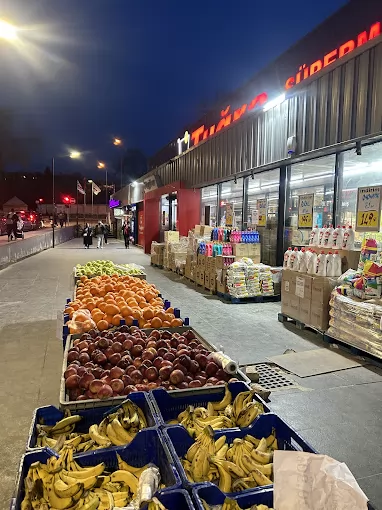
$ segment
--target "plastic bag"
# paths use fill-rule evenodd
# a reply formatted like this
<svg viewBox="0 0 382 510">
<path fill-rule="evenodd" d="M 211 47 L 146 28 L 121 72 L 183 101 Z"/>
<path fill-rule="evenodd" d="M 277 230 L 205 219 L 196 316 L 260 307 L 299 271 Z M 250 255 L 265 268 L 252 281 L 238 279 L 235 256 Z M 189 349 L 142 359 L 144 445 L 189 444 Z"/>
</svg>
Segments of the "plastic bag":
<svg viewBox="0 0 382 510">
<path fill-rule="evenodd" d="M 81 334 L 89 331 L 94 328 L 96 328 L 96 324 L 92 318 L 89 310 L 85 309 L 79 309 L 73 313 L 72 317 L 70 321 L 68 321 L 67 325 L 71 334 Z"/>
</svg>

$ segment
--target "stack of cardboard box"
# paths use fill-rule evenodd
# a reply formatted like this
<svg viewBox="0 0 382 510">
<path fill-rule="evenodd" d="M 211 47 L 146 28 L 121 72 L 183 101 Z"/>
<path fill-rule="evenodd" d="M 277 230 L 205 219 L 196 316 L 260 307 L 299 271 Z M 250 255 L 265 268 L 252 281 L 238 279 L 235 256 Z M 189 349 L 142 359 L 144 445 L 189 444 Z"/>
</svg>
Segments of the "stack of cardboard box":
<svg viewBox="0 0 382 510">
<path fill-rule="evenodd" d="M 151 263 L 162 267 L 164 264 L 164 258 L 165 244 L 163 243 L 159 243 L 153 242 L 151 246 Z"/>
<path fill-rule="evenodd" d="M 325 331 L 329 325 L 329 305 L 330 295 L 335 285 L 335 280 L 329 277 L 313 276 L 292 271 L 284 268 L 282 277 L 281 296 L 281 301 L 282 313 L 307 325 L 315 328 L 321 331 Z"/>
<path fill-rule="evenodd" d="M 255 264 L 260 263 L 261 259 L 261 244 L 234 243 L 232 244 L 233 250 L 233 255 L 237 257 L 247 257 L 252 259 Z"/>
</svg>

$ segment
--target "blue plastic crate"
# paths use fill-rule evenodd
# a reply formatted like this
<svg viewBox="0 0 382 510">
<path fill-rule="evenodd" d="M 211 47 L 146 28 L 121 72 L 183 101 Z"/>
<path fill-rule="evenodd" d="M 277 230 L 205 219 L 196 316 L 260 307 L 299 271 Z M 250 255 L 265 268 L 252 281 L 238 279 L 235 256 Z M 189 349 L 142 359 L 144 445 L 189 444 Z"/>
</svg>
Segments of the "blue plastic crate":
<svg viewBox="0 0 382 510">
<path fill-rule="evenodd" d="M 64 413 L 54 406 L 47 406 L 35 409 L 33 416 L 27 443 L 27 451 L 36 448 L 37 438 L 37 424 L 53 425 L 64 417 Z M 86 433 L 91 425 L 96 423 L 99 424 L 102 420 L 105 414 L 108 414 L 115 407 L 94 407 L 72 412 L 72 414 L 78 414 L 84 418 L 76 424 L 75 431 Z M 149 427 L 155 426 L 156 422 L 152 405 L 148 394 L 144 392 L 133 392 L 125 399 L 129 399 L 143 410 L 145 416 Z"/>
<path fill-rule="evenodd" d="M 141 467 L 151 462 L 159 467 L 161 475 L 161 482 L 165 484 L 167 488 L 157 492 L 160 494 L 167 492 L 168 489 L 177 489 L 181 487 L 181 480 L 167 446 L 160 433 L 157 429 L 152 428 L 143 430 L 138 434 L 129 445 L 93 451 L 84 453 L 76 457 L 76 461 L 82 466 L 92 466 L 104 462 L 107 470 L 113 471 L 118 469 L 117 453 L 129 464 L 136 467 Z M 16 497 L 15 510 L 20 510 L 21 502 L 24 496 L 24 479 L 27 474 L 29 468 L 32 463 L 38 461 L 45 463 L 50 456 L 58 454 L 47 448 L 27 453 L 22 457 L 17 480 L 15 499 Z"/>
<path fill-rule="evenodd" d="M 184 390 L 185 392 L 169 394 L 162 387 L 151 391 L 151 400 L 153 404 L 155 412 L 155 417 L 159 426 L 169 426 L 166 422 L 175 418 L 190 405 L 197 407 L 207 407 L 208 402 L 217 402 L 223 399 L 225 391 L 225 387 L 204 387 L 196 389 Z M 228 383 L 229 390 L 231 391 L 233 399 L 240 393 L 251 389 L 246 383 L 240 381 Z M 263 404 L 265 413 L 269 413 L 270 409 L 262 399 L 256 394 L 254 399 Z"/>
<path fill-rule="evenodd" d="M 227 495 L 220 490 L 217 486 L 211 484 L 207 485 L 201 484 L 192 489 L 192 496 L 196 510 L 204 510 L 202 499 L 210 506 L 215 505 L 222 505 Z M 248 509 L 253 505 L 257 505 L 261 504 L 266 505 L 271 508 L 273 507 L 273 488 L 267 488 L 269 489 L 248 491 L 244 493 L 235 493 L 231 498 L 237 501 L 238 505 L 243 509 Z"/>
<path fill-rule="evenodd" d="M 300 435 L 286 424 L 283 420 L 273 413 L 261 415 L 258 419 L 251 427 L 240 429 L 228 429 L 215 432 L 215 440 L 226 434 L 228 444 L 231 444 L 235 438 L 243 438 L 246 434 L 251 435 L 259 439 L 263 437 L 267 437 L 271 434 L 273 429 L 275 429 L 278 442 L 278 446 L 280 450 L 298 450 L 313 453 L 317 453 L 307 442 L 302 439 Z M 190 483 L 187 478 L 180 459 L 184 457 L 189 448 L 194 442 L 194 441 L 182 426 L 176 425 L 162 430 L 163 435 L 173 456 L 175 464 L 181 477 L 184 487 L 191 490 L 195 485 Z M 263 490 L 262 486 L 261 488 L 252 490 Z"/>
<path fill-rule="evenodd" d="M 188 493 L 183 489 L 176 490 L 169 490 L 157 496 L 160 502 L 165 506 L 166 510 L 195 510 L 195 507 Z M 148 505 L 144 505 L 141 510 L 147 510 Z"/>
</svg>

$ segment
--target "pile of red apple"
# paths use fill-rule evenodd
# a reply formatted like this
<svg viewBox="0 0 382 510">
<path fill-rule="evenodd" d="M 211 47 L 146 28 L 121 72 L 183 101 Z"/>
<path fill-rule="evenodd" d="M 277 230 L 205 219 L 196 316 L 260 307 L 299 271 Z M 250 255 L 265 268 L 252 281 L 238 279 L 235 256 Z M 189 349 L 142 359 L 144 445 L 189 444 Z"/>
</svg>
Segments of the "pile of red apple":
<svg viewBox="0 0 382 510">
<path fill-rule="evenodd" d="M 123 325 L 113 332 L 92 330 L 73 341 L 73 346 L 69 349 L 67 359 L 68 365 L 64 374 L 66 387 L 70 400 L 107 399 L 112 397 L 125 396 L 137 391 L 147 391 L 160 387 L 170 390 L 193 388 L 223 384 L 233 379 L 216 364 L 208 359 L 210 353 L 195 336 L 191 329 L 182 334 L 155 330 L 148 335 L 137 327 Z"/>
</svg>

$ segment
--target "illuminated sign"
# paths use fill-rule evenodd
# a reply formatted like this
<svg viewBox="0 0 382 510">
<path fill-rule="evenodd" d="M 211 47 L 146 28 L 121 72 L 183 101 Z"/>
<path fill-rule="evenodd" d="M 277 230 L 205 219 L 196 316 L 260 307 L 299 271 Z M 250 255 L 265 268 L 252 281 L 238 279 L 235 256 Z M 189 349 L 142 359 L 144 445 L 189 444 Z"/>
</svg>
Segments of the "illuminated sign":
<svg viewBox="0 0 382 510">
<path fill-rule="evenodd" d="M 288 78 L 285 84 L 285 89 L 290 89 L 304 80 L 315 74 L 333 63 L 337 60 L 342 58 L 357 48 L 363 45 L 369 41 L 381 35 L 381 23 L 377 22 L 371 26 L 369 33 L 366 31 L 360 33 L 356 39 L 347 41 L 338 48 L 333 50 L 328 53 L 321 59 L 314 62 L 309 66 L 305 64 L 301 65 L 297 74 L 294 76 Z"/>
<path fill-rule="evenodd" d="M 220 111 L 221 119 L 217 123 L 207 128 L 203 125 L 201 126 L 190 134 L 186 131 L 183 138 L 177 140 L 178 144 L 178 155 L 184 151 L 183 146 L 185 145 L 187 150 L 190 146 L 190 142 L 194 147 L 200 142 L 219 132 L 226 127 L 239 120 L 245 113 L 265 104 L 268 100 L 268 95 L 264 92 L 258 95 L 247 104 L 243 104 L 242 106 L 231 113 L 231 106 L 229 105 L 223 110 Z"/>
<path fill-rule="evenodd" d="M 109 201 L 109 207 L 112 208 L 118 207 L 122 204 L 121 203 L 119 200 L 111 199 Z"/>
</svg>

